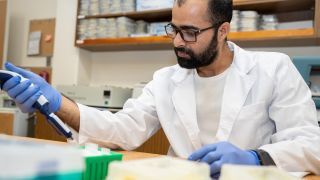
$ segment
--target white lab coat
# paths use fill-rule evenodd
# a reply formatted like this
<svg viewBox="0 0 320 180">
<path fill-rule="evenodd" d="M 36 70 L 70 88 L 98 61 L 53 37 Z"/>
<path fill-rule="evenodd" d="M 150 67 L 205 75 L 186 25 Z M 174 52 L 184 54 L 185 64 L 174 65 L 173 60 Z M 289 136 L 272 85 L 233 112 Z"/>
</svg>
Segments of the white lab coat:
<svg viewBox="0 0 320 180">
<path fill-rule="evenodd" d="M 317 125 L 315 105 L 311 98 L 310 90 L 292 63 L 289 57 L 281 53 L 263 52 L 252 52 L 244 50 L 228 41 L 230 47 L 234 50 L 234 59 L 227 77 L 223 96 L 219 128 L 216 134 L 217 141 L 228 141 L 237 146 L 244 149 L 263 149 L 269 153 L 278 167 L 290 172 L 312 172 L 320 175 L 320 130 Z M 115 114 L 105 111 L 101 111 L 78 104 L 80 111 L 80 128 L 78 140 L 80 144 L 89 141 L 97 142 L 113 148 L 120 147 L 127 150 L 131 150 L 138 147 L 162 127 L 171 145 L 169 154 L 185 158 L 197 149 L 203 146 L 200 140 L 196 112 L 196 103 L 195 99 L 193 70 L 187 70 L 176 65 L 171 67 L 166 67 L 154 73 L 153 80 L 146 85 L 141 96 L 136 99 L 131 99 L 126 102 L 123 110 Z"/>
</svg>

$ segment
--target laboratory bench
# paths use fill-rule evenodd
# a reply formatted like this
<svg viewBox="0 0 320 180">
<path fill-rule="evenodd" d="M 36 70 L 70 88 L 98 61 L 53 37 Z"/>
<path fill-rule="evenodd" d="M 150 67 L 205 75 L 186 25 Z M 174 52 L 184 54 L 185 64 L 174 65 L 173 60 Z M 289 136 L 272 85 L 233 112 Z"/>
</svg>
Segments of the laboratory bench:
<svg viewBox="0 0 320 180">
<path fill-rule="evenodd" d="M 116 151 L 118 152 L 122 154 L 123 154 L 123 159 L 124 161 L 141 159 L 158 157 L 160 156 L 164 156 L 164 155 L 148 153 L 131 151 Z M 39 142 L 55 144 L 65 145 L 67 144 L 66 142 L 47 140 L 40 139 L 25 137 L 13 136 L 9 136 L 21 140 L 28 141 Z M 304 177 L 303 180 L 320 180 L 320 176 L 310 175 Z"/>
</svg>

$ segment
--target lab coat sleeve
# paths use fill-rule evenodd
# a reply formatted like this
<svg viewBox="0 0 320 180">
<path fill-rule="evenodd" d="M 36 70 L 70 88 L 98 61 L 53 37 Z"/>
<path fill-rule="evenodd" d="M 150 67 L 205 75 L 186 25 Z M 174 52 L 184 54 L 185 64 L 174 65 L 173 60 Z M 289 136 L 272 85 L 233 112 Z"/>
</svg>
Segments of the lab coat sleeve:
<svg viewBox="0 0 320 180">
<path fill-rule="evenodd" d="M 278 167 L 290 172 L 311 172 L 316 174 L 320 174 L 320 130 L 317 124 L 317 118 L 315 105 L 311 97 L 311 93 L 308 87 L 296 69 L 288 56 L 283 55 L 283 60 L 277 68 L 275 73 L 273 98 L 269 111 L 270 118 L 275 122 L 276 129 L 276 133 L 272 135 L 271 139 L 272 143 L 263 146 L 259 148 L 268 152 L 275 162 Z"/>
<path fill-rule="evenodd" d="M 108 111 L 104 111 L 78 104 L 80 112 L 80 127 L 77 139 L 79 144 L 82 144 L 86 142 L 93 142 L 111 148 L 117 148 L 119 147 L 126 150 L 132 150 L 138 147 L 156 132 L 159 130 L 160 126 L 156 111 L 152 89 L 152 81 L 146 85 L 141 96 L 136 99 L 129 99 L 125 104 L 122 110 L 114 114 Z"/>
</svg>

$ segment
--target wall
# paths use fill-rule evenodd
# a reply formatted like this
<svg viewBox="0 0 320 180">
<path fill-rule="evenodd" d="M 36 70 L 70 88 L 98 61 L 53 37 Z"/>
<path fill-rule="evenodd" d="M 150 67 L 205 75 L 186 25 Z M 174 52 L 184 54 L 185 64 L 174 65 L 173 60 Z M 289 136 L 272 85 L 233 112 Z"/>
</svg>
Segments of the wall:
<svg viewBox="0 0 320 180">
<path fill-rule="evenodd" d="M 9 17 L 10 9 L 8 7 L 8 0 L 7 3 L 7 10 L 6 14 L 7 12 L 6 16 L 5 33 L 4 42 L 3 57 L 3 62 L 2 62 L 3 64 L 0 64 L 2 68 L 7 59 L 8 49 L 9 32 L 10 28 L 9 30 L 9 24 L 10 20 Z"/>
<path fill-rule="evenodd" d="M 53 71 L 53 77 L 52 82 L 54 85 L 61 84 L 88 84 L 90 80 L 91 70 L 91 53 L 74 47 L 75 31 L 76 22 L 77 0 L 58 0 L 57 3 L 56 32 L 54 51 L 54 56 L 52 61 Z"/>
<path fill-rule="evenodd" d="M 7 1 L 5 0 L 0 0 L 0 68 L 2 67 L 3 61 L 5 57 L 4 52 L 6 52 L 5 49 L 6 36 L 5 35 L 7 31 L 6 31 L 7 9 Z"/>
<path fill-rule="evenodd" d="M 152 78 L 153 72 L 163 67 L 172 65 L 176 63 L 175 56 L 174 52 L 170 50 L 166 51 L 144 51 L 122 52 L 93 53 L 92 60 L 92 84 L 97 85 L 101 84 L 104 85 L 108 84 L 124 86 L 132 86 L 139 82 L 149 82 Z"/>
<path fill-rule="evenodd" d="M 8 42 L 8 50 L 7 59 L 15 64 L 23 66 L 44 66 L 46 63 L 46 59 L 37 57 L 27 57 L 27 45 L 28 41 L 29 21 L 35 19 L 39 19 L 54 18 L 56 15 L 56 10 L 57 0 L 8 0 L 9 18 L 10 24 L 10 29 Z"/>
<path fill-rule="evenodd" d="M 320 56 L 319 46 L 308 46 L 302 47 L 296 46 L 298 47 L 277 47 L 259 48 L 246 48 L 249 50 L 266 51 L 281 52 L 289 55 L 291 58 L 295 56 Z"/>
</svg>

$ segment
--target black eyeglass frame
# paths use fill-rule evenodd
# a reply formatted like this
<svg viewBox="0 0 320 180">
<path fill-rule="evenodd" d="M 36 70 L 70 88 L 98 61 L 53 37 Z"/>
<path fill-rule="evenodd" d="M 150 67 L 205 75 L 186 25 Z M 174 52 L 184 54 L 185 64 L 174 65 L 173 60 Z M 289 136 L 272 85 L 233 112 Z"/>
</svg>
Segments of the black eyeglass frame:
<svg viewBox="0 0 320 180">
<path fill-rule="evenodd" d="M 167 36 L 173 39 L 175 38 L 178 33 L 179 33 L 182 39 L 186 42 L 197 42 L 197 36 L 203 32 L 216 27 L 216 25 L 213 25 L 209 27 L 201 29 L 195 30 L 197 29 L 188 29 L 188 31 L 193 31 L 194 35 L 194 41 L 188 41 L 184 39 L 184 36 L 182 32 L 185 29 L 181 29 L 177 27 L 175 27 L 172 23 L 168 23 L 170 24 L 165 25 L 165 29 Z M 171 26 L 176 32 L 175 36 L 174 37 L 170 36 L 167 30 L 167 26 L 168 27 Z"/>
</svg>

